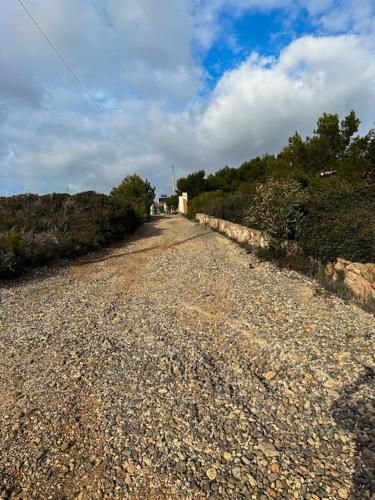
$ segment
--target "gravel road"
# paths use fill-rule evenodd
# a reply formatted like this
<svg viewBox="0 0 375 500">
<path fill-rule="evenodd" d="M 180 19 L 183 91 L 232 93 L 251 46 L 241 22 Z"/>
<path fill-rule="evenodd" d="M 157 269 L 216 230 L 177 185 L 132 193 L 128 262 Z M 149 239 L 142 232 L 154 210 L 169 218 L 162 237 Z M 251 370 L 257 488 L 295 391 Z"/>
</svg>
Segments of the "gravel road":
<svg viewBox="0 0 375 500">
<path fill-rule="evenodd" d="M 31 277 L 1 286 L 0 319 L 0 498 L 44 499 L 155 498 L 247 498 L 262 499 L 277 498 L 316 499 L 375 498 L 374 445 L 374 316 L 319 289 L 314 282 L 293 272 L 281 271 L 254 258 L 232 242 L 206 228 L 176 216 L 156 219 L 142 227 L 129 241 L 66 266 L 36 271 Z"/>
</svg>

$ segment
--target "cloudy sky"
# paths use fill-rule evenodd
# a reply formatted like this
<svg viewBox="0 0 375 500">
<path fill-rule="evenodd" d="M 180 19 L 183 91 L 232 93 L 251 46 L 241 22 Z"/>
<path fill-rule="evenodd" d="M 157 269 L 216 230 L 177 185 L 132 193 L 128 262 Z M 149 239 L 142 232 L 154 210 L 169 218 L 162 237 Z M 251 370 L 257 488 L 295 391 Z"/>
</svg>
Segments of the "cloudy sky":
<svg viewBox="0 0 375 500">
<path fill-rule="evenodd" d="M 363 132 L 369 129 L 375 120 L 375 0 L 23 0 L 45 31 L 110 118 L 110 122 L 80 90 L 73 78 L 34 26 L 17 0 L 0 0 L 0 196 L 23 192 L 78 191 L 92 189 L 106 193 L 127 174 L 135 172 L 150 179 L 159 192 L 171 190 L 170 165 L 175 164 L 178 176 L 202 168 L 209 172 L 228 164 L 234 166 L 251 157 L 268 152 L 277 152 L 295 130 L 310 135 L 318 117 L 324 111 L 344 114 L 354 109 L 362 121 Z"/>
</svg>

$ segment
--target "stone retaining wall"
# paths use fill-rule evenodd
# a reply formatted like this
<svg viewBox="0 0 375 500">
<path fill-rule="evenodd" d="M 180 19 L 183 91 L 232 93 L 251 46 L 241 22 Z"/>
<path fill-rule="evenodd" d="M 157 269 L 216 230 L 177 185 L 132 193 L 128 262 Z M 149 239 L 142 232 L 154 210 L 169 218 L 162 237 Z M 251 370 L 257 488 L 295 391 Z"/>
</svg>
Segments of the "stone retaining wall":
<svg viewBox="0 0 375 500">
<path fill-rule="evenodd" d="M 215 218 L 205 214 L 199 213 L 195 215 L 197 221 L 211 228 L 220 232 L 242 244 L 247 244 L 250 246 L 255 246 L 263 248 L 267 248 L 272 238 L 266 233 L 221 219 Z"/>
<path fill-rule="evenodd" d="M 355 295 L 365 301 L 371 300 L 375 300 L 375 264 L 367 263 L 368 264 L 352 262 L 339 258 L 335 264 L 330 263 L 325 266 L 325 270 L 326 276 L 334 281 L 342 281 L 353 293 Z"/>
<path fill-rule="evenodd" d="M 349 288 L 354 295 L 364 301 L 375 300 L 375 264 L 371 263 L 366 264 L 350 262 L 344 259 L 339 258 L 336 263 L 330 263 L 325 266 L 325 274 L 328 279 L 333 281 L 341 281 Z M 271 236 L 264 232 L 250 228 L 221 219 L 215 218 L 205 214 L 200 213 L 196 215 L 196 221 L 222 233 L 240 243 L 255 247 L 268 248 L 272 240 Z"/>
</svg>

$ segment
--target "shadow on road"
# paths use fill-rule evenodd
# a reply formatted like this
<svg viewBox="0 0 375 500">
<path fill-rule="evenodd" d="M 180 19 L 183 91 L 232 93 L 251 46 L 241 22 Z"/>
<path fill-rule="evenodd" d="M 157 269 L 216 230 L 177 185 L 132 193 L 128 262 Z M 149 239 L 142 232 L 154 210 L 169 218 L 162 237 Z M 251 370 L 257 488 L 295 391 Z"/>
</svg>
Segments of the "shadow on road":
<svg viewBox="0 0 375 500">
<path fill-rule="evenodd" d="M 353 487 L 350 498 L 358 500 L 372 499 L 375 498 L 375 408 L 373 396 L 373 392 L 375 383 L 375 369 L 367 367 L 362 375 L 353 383 L 344 387 L 341 397 L 333 406 L 333 415 L 338 425 L 345 430 L 355 434 L 356 445 L 355 464 L 355 469 L 353 477 Z"/>
<path fill-rule="evenodd" d="M 97 262 L 101 262 L 112 256 L 108 255 L 115 249 L 130 245 L 142 238 L 150 238 L 159 236 L 165 232 L 165 230 L 155 225 L 156 222 L 163 218 L 159 216 L 154 216 L 151 221 L 144 224 L 133 233 L 124 236 L 124 238 L 89 252 L 83 256 L 60 258 L 51 261 L 42 266 L 31 269 L 16 277 L 2 280 L 0 280 L 0 289 L 3 287 L 15 287 L 21 284 L 42 282 L 47 279 L 59 273 L 63 270 L 71 267 L 84 265 Z"/>
<path fill-rule="evenodd" d="M 90 260 L 77 262 L 72 265 L 76 266 L 90 265 L 92 264 L 104 262 L 108 260 L 116 259 L 128 256 L 134 254 L 138 254 L 160 249 L 165 250 L 178 246 L 190 241 L 210 235 L 213 233 L 208 232 L 181 240 L 168 244 L 157 245 L 148 247 L 143 249 L 125 252 L 121 253 L 122 254 L 109 255 L 99 259 L 92 259 Z"/>
</svg>

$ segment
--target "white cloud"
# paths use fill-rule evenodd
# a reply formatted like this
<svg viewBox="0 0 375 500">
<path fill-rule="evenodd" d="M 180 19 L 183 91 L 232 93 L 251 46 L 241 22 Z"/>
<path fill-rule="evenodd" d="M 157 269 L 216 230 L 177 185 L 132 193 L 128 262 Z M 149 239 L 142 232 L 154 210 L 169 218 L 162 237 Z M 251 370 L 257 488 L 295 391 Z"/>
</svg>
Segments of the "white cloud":
<svg viewBox="0 0 375 500">
<path fill-rule="evenodd" d="M 372 4 L 366 0 L 358 0 L 358 12 L 347 20 L 355 5 L 349 0 L 341 0 L 343 19 L 339 19 L 337 8 L 340 3 L 329 0 L 299 0 L 323 32 L 349 29 L 360 34 L 326 35 L 299 38 L 286 47 L 276 60 L 254 54 L 236 68 L 224 74 L 211 93 L 205 89 L 205 71 L 194 56 L 194 49 L 206 50 L 220 34 L 219 12 L 231 9 L 231 15 L 239 15 L 248 9 L 296 8 L 296 3 L 288 0 L 193 0 L 132 0 L 125 3 L 117 0 L 93 0 L 85 2 L 85 9 L 79 9 L 75 0 L 29 0 L 28 4 L 72 65 L 110 113 L 117 132 L 107 125 L 104 118 L 80 92 L 61 64 L 16 3 L 0 0 L 5 15 L 0 20 L 0 192 L 64 190 L 68 184 L 71 190 L 93 189 L 107 191 L 125 175 L 135 170 L 148 177 L 162 190 L 169 190 L 169 164 L 174 162 L 180 175 L 199 168 L 213 170 L 227 163 L 234 165 L 252 156 L 279 150 L 296 128 L 303 134 L 311 133 L 318 116 L 325 111 L 344 114 L 352 109 L 357 110 L 365 128 L 371 127 L 375 113 L 375 55 L 371 41 L 373 30 Z"/>
<path fill-rule="evenodd" d="M 303 0 L 303 3 L 311 14 L 323 28 L 329 32 L 344 32 L 349 30 L 358 34 L 367 35 L 374 35 L 375 27 L 375 3 L 371 0 L 322 0 L 317 2 L 314 0 Z"/>
<path fill-rule="evenodd" d="M 243 160 L 251 155 L 277 151 L 285 142 L 288 136 L 297 129 L 304 134 L 311 133 L 317 118 L 323 111 L 344 114 L 354 108 L 363 120 L 365 127 L 371 126 L 375 110 L 375 58 L 373 53 L 363 45 L 358 37 L 349 35 L 337 37 L 305 37 L 297 40 L 291 44 L 281 53 L 280 58 L 270 65 L 268 60 L 252 56 L 238 68 L 225 74 L 219 83 L 209 105 L 202 118 L 200 141 L 203 148 L 210 148 L 223 163 Z"/>
<path fill-rule="evenodd" d="M 192 54 L 193 21 L 188 10 L 188 0 L 173 2 L 169 0 L 129 0 L 125 1 L 111 0 L 87 0 L 78 6 L 75 0 L 28 0 L 27 4 L 44 29 L 82 79 L 94 90 L 104 90 L 120 98 L 125 94 L 138 94 L 140 85 L 145 86 L 147 78 L 150 83 L 148 89 L 163 78 L 175 78 L 186 87 L 185 93 L 190 100 L 200 85 L 201 71 Z M 0 0 L 2 12 L 0 19 L 0 92 L 9 87 L 5 76 L 11 74 L 14 89 L 39 83 L 39 87 L 54 87 L 62 83 L 66 86 L 71 80 L 64 67 L 17 2 L 7 2 Z M 157 94 L 170 97 L 172 89 L 163 90 L 159 84 Z M 177 87 L 177 95 L 182 91 Z"/>
</svg>

